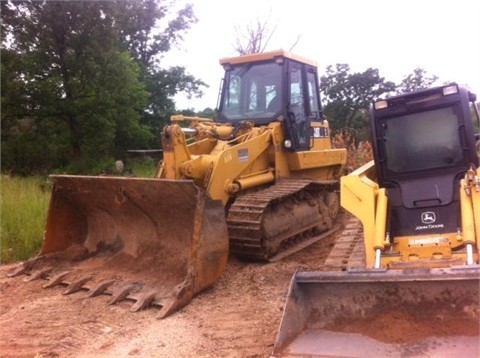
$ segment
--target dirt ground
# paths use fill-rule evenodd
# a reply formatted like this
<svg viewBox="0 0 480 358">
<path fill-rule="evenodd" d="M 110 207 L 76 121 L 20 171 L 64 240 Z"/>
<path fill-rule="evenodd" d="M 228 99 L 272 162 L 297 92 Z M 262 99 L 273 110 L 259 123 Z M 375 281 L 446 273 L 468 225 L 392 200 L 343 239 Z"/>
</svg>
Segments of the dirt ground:
<svg viewBox="0 0 480 358">
<path fill-rule="evenodd" d="M 25 276 L 9 278 L 5 275 L 19 264 L 0 265 L 0 357 L 9 357 L 185 357 L 271 357 L 280 323 L 290 282 L 295 271 L 325 270 L 324 262 L 342 233 L 335 234 L 283 260 L 273 263 L 260 263 L 244 262 L 230 257 L 226 270 L 214 287 L 200 294 L 186 307 L 162 320 L 157 318 L 159 309 L 151 308 L 138 312 L 130 312 L 131 302 L 123 301 L 115 305 L 107 305 L 110 295 L 88 298 L 85 291 L 63 296 L 65 286 L 43 289 L 44 280 L 24 282 Z M 473 343 L 473 354 L 460 356 L 476 356 L 480 348 L 480 339 L 476 349 L 475 337 L 480 337 L 480 328 L 478 321 L 478 305 L 473 305 L 474 312 L 466 315 L 477 318 L 465 320 L 455 317 L 451 319 L 439 312 L 419 320 L 421 313 L 430 311 L 420 308 L 413 318 L 404 310 L 394 310 L 378 317 L 374 320 L 351 320 L 335 322 L 335 332 L 361 332 L 376 340 L 391 343 L 412 343 L 414 348 L 418 338 L 438 337 L 440 343 L 454 331 L 472 337 L 468 342 Z M 409 356 L 423 357 L 416 347 Z M 453 342 L 451 349 L 458 353 L 457 343 Z"/>
<path fill-rule="evenodd" d="M 334 244 L 334 235 L 281 261 L 267 264 L 242 262 L 234 258 L 230 258 L 226 271 L 214 287 L 202 293 L 182 310 L 162 320 L 158 319 L 154 308 L 135 313 L 128 311 L 132 303 L 124 302 L 111 306 L 106 305 L 109 296 L 87 298 L 84 291 L 69 295 L 62 295 L 64 287 L 43 289 L 44 280 L 24 282 L 24 276 L 9 278 L 4 276 L 14 265 L 0 265 L 0 356 L 5 357 L 123 357 L 131 356 L 146 357 L 269 357 L 273 349 L 290 281 L 295 270 L 314 270 L 320 268 Z"/>
</svg>

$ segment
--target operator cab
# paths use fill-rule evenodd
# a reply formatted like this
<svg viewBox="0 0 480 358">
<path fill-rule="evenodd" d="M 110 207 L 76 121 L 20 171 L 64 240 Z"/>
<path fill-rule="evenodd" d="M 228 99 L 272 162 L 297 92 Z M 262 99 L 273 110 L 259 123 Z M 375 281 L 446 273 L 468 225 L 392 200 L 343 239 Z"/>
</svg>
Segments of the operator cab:
<svg viewBox="0 0 480 358">
<path fill-rule="evenodd" d="M 298 151 L 310 149 L 311 121 L 322 121 L 317 70 L 316 63 L 281 50 L 265 53 L 251 54 L 238 57 L 222 59 L 219 63 L 226 69 L 220 99 L 217 121 L 223 123 L 237 124 L 243 121 L 252 121 L 257 125 L 266 125 L 275 121 L 285 121 L 286 137 L 290 144 L 289 150 Z"/>
<path fill-rule="evenodd" d="M 472 114 L 470 104 L 475 105 L 475 96 L 466 89 L 454 83 L 449 85 L 411 93 L 377 101 L 372 106 L 370 112 L 370 121 L 378 181 L 380 186 L 386 188 L 390 204 L 389 214 L 391 227 L 389 231 L 394 236 L 426 234 L 439 234 L 447 232 L 455 232 L 459 226 L 460 217 L 450 214 L 459 211 L 459 181 L 471 166 L 478 167 L 479 163 L 476 151 Z"/>
</svg>

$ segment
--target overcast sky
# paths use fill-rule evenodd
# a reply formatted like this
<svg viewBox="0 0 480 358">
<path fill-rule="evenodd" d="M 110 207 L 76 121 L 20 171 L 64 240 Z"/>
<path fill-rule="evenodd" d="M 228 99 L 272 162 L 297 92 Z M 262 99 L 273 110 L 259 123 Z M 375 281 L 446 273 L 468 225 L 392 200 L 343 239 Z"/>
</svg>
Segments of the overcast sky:
<svg viewBox="0 0 480 358">
<path fill-rule="evenodd" d="M 317 62 L 320 76 L 324 73 L 327 66 L 342 63 L 350 64 L 352 72 L 363 71 L 370 67 L 379 69 L 381 76 L 397 84 L 417 67 L 425 69 L 429 75 L 438 75 L 440 83 L 454 81 L 466 85 L 480 98 L 480 1 L 476 0 L 234 0 L 180 0 L 193 4 L 198 21 L 187 34 L 179 50 L 173 51 L 165 58 L 166 64 L 184 66 L 190 74 L 210 85 L 202 99 L 187 100 L 184 96 L 176 96 L 177 108 L 182 109 L 193 108 L 197 110 L 216 106 L 220 81 L 223 72 L 218 59 L 235 55 L 234 46 L 237 36 L 236 27 L 245 30 L 249 24 L 254 27 L 258 20 L 268 22 L 270 29 L 275 30 L 266 51 L 281 49 L 289 50 L 293 47 L 292 52 Z"/>
</svg>

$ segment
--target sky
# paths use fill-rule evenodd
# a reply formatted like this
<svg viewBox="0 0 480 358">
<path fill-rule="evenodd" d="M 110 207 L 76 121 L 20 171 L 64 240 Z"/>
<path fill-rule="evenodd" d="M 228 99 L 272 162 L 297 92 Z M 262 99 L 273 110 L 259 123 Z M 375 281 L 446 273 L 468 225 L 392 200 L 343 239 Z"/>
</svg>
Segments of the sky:
<svg viewBox="0 0 480 358">
<path fill-rule="evenodd" d="M 176 108 L 201 110 L 216 107 L 220 83 L 223 73 L 218 59 L 237 55 L 233 47 L 237 39 L 248 26 L 254 27 L 258 21 L 267 23 L 268 28 L 274 31 L 265 51 L 284 49 L 317 62 L 319 76 L 323 75 L 327 66 L 339 63 L 349 64 L 352 72 L 362 72 L 369 68 L 378 68 L 381 77 L 398 84 L 417 67 L 423 68 L 428 74 L 439 77 L 439 83 L 454 82 L 467 86 L 480 98 L 480 1 L 475 0 L 270 0 L 179 0 L 191 3 L 198 21 L 187 33 L 177 49 L 168 52 L 163 64 L 185 66 L 187 73 L 209 84 L 202 99 L 188 99 L 183 95 L 176 95 Z"/>
</svg>

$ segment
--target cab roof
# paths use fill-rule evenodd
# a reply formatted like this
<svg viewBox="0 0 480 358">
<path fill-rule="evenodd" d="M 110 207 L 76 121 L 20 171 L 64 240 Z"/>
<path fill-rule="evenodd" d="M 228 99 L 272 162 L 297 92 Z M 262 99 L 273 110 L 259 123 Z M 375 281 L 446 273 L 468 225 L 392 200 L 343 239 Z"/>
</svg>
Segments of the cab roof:
<svg viewBox="0 0 480 358">
<path fill-rule="evenodd" d="M 259 62 L 267 60 L 273 60 L 281 57 L 291 59 L 312 66 L 317 67 L 317 62 L 305 58 L 280 49 L 280 50 L 273 51 L 269 52 L 248 54 L 234 57 L 224 58 L 220 59 L 221 66 L 230 64 L 231 65 L 238 64 L 255 62 Z"/>
</svg>

